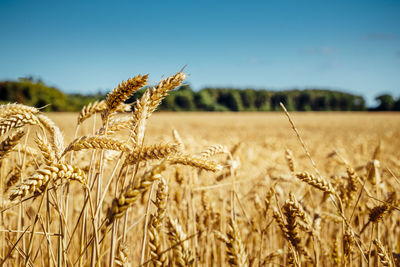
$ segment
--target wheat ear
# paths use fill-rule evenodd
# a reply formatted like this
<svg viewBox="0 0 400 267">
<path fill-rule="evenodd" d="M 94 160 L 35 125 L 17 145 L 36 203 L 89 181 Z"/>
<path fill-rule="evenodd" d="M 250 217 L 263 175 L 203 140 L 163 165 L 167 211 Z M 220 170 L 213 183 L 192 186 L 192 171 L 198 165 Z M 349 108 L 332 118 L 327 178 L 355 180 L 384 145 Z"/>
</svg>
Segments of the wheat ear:
<svg viewBox="0 0 400 267">
<path fill-rule="evenodd" d="M 111 224 L 117 219 L 122 217 L 125 213 L 127 209 L 133 205 L 138 198 L 139 198 L 149 190 L 153 182 L 161 179 L 161 172 L 165 170 L 166 166 L 165 167 L 165 162 L 162 162 L 144 175 L 141 179 L 139 184 L 137 185 L 130 184 L 120 195 L 120 196 L 114 199 L 111 206 L 108 211 L 108 216 L 107 214 L 108 220 L 107 225 Z"/>
<path fill-rule="evenodd" d="M 78 120 L 77 124 L 79 125 L 96 113 L 100 113 L 105 111 L 107 108 L 106 102 L 107 101 L 103 100 L 101 101 L 97 101 L 89 103 L 88 105 L 83 107 L 78 116 Z M 131 106 L 128 104 L 120 104 L 115 110 L 115 112 L 126 112 L 131 111 Z"/>
<path fill-rule="evenodd" d="M 22 198 L 31 194 L 41 194 L 46 186 L 47 183 L 51 180 L 56 180 L 62 178 L 70 180 L 76 180 L 82 183 L 82 184 L 86 184 L 86 178 L 85 174 L 81 169 L 75 168 L 70 165 L 66 164 L 54 164 L 56 165 L 45 166 L 44 168 L 40 169 L 32 176 L 24 181 L 14 189 L 12 191 L 9 197 L 11 201 L 18 197 Z"/>
<path fill-rule="evenodd" d="M 51 144 L 55 153 L 56 157 L 59 159 L 64 149 L 64 138 L 59 128 L 51 119 L 44 115 L 39 114 L 37 117 L 46 130 L 50 133 L 50 138 Z"/>
<path fill-rule="evenodd" d="M 0 143 L 0 160 L 2 160 L 18 143 L 25 133 L 23 130 L 18 130 L 13 134 L 12 134 Z"/>
<path fill-rule="evenodd" d="M 286 149 L 285 152 L 285 157 L 290 171 L 293 173 L 295 172 L 295 162 L 293 154 L 291 150 L 290 149 Z"/>
<path fill-rule="evenodd" d="M 149 102 L 149 109 L 147 115 L 147 119 L 152 114 L 164 98 L 168 95 L 169 91 L 170 91 L 181 85 L 186 76 L 183 72 L 179 72 L 178 73 L 163 80 L 159 82 L 159 84 L 151 89 L 147 90 L 144 94 L 148 94 Z"/>
<path fill-rule="evenodd" d="M 55 157 L 54 152 L 52 149 L 52 148 L 51 144 L 38 133 L 37 132 L 37 136 L 35 140 L 36 143 L 43 156 L 45 164 L 47 165 L 51 165 L 51 163 L 55 161 Z"/>
<path fill-rule="evenodd" d="M 207 159 L 217 154 L 219 154 L 226 153 L 227 151 L 225 147 L 219 144 L 215 145 L 212 145 L 208 147 L 203 151 L 200 153 L 200 157 Z"/>
<path fill-rule="evenodd" d="M 129 251 L 127 244 L 125 243 L 120 242 L 118 246 L 117 253 L 117 254 L 114 261 L 117 267 L 130 267 L 132 266 L 128 259 Z"/>
<path fill-rule="evenodd" d="M 195 157 L 190 155 L 182 155 L 179 154 L 168 157 L 169 162 L 172 164 L 180 164 L 195 167 L 197 168 L 215 172 L 221 170 L 222 170 L 222 166 L 217 163 L 213 161 L 207 160 L 199 157 Z"/>
<path fill-rule="evenodd" d="M 139 75 L 130 79 L 128 79 L 125 83 L 124 81 L 119 84 L 113 91 L 108 94 L 106 99 L 107 113 L 109 114 L 113 112 L 117 109 L 119 105 L 123 104 L 132 94 L 141 88 L 147 83 L 148 75 Z"/>
<path fill-rule="evenodd" d="M 386 267 L 391 267 L 392 265 L 391 259 L 390 258 L 385 248 L 382 244 L 378 239 L 374 239 L 373 242 L 377 249 L 377 253 L 379 257 L 381 264 Z"/>
<path fill-rule="evenodd" d="M 244 246 L 240 236 L 240 232 L 238 226 L 234 220 L 230 219 L 228 225 L 228 229 L 226 235 L 221 234 L 223 233 L 216 232 L 218 238 L 226 244 L 226 252 L 228 260 L 230 266 L 248 266 L 247 254 L 246 254 Z"/>
<path fill-rule="evenodd" d="M 166 157 L 172 154 L 177 153 L 178 149 L 177 145 L 171 144 L 158 144 L 149 146 L 139 149 L 139 148 L 134 150 L 134 151 L 127 155 L 126 162 L 126 164 L 134 164 L 140 161 L 146 160 L 157 159 L 161 159 Z"/>
<path fill-rule="evenodd" d="M 303 172 L 301 173 L 297 173 L 296 176 L 297 178 L 318 189 L 324 192 L 325 193 L 334 194 L 336 193 L 333 187 L 330 182 L 329 182 L 324 179 L 316 177 L 311 174 L 310 174 L 307 172 Z"/>
<path fill-rule="evenodd" d="M 186 241 L 187 240 L 187 236 L 178 222 L 170 217 L 168 217 L 167 224 L 168 231 L 167 233 L 172 247 L 173 255 L 173 261 L 170 263 L 174 266 L 184 267 L 185 266 L 189 266 L 193 264 L 194 260 L 189 249 L 189 247 Z"/>
<path fill-rule="evenodd" d="M 0 136 L 4 135 L 6 133 L 13 128 L 16 128 L 21 127 L 27 124 L 30 125 L 38 125 L 39 121 L 36 116 L 31 113 L 27 112 L 24 112 L 20 113 L 14 114 L 0 120 Z"/>
<path fill-rule="evenodd" d="M 70 143 L 68 147 L 64 150 L 63 155 L 70 151 L 78 151 L 86 149 L 105 149 L 118 151 L 129 152 L 130 150 L 127 144 L 124 142 L 112 139 L 106 136 L 84 136 L 76 139 Z"/>
<path fill-rule="evenodd" d="M 35 114 L 39 113 L 39 110 L 36 108 L 28 106 L 21 104 L 14 103 L 10 103 L 8 104 L 0 105 L 0 120 L 3 118 L 5 118 L 11 115 L 26 113 Z"/>
<path fill-rule="evenodd" d="M 148 230 L 148 239 L 150 251 L 150 255 L 152 259 L 152 263 L 156 266 L 168 266 L 168 261 L 167 254 L 163 253 L 162 244 L 162 225 L 165 215 L 167 206 L 168 190 L 168 186 L 165 180 L 161 177 L 158 187 L 157 191 L 155 204 L 157 208 L 156 214 L 151 217 Z"/>
</svg>

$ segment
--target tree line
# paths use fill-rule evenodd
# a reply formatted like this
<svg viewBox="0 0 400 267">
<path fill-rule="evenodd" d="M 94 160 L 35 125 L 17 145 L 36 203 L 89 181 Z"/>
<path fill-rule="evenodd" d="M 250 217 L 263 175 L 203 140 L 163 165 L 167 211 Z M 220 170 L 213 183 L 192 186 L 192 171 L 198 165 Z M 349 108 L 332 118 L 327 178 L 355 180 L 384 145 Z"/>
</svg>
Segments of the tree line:
<svg viewBox="0 0 400 267">
<path fill-rule="evenodd" d="M 383 94 L 377 97 L 378 106 L 372 108 L 368 108 L 364 98 L 358 95 L 332 90 L 316 89 L 294 90 L 277 91 L 249 89 L 221 88 L 205 88 L 199 91 L 193 91 L 189 85 L 183 85 L 176 90 L 171 92 L 163 101 L 159 109 L 166 111 L 277 111 L 281 110 L 280 105 L 281 101 L 289 111 L 363 111 L 367 110 L 374 111 L 400 111 L 400 98 L 394 99 L 390 94 Z M 72 94 L 65 94 L 56 88 L 47 86 L 42 81 L 29 78 L 24 78 L 17 81 L 6 81 L 0 82 L 0 103 L 16 102 L 37 107 L 43 107 L 43 111 L 79 111 L 82 107 L 95 100 L 104 99 L 107 95 L 100 93 L 92 95 Z M 145 88 L 135 93 L 127 102 L 133 102 L 144 93 Z"/>
</svg>

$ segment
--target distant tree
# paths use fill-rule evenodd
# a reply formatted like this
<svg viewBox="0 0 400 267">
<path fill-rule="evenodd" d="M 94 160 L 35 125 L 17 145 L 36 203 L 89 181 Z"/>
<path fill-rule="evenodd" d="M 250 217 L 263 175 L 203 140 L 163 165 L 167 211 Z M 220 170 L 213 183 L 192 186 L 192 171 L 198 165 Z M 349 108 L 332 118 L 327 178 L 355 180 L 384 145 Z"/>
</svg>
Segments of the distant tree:
<svg viewBox="0 0 400 267">
<path fill-rule="evenodd" d="M 385 94 L 378 96 L 375 98 L 379 103 L 376 109 L 376 110 L 381 111 L 391 111 L 394 106 L 395 102 L 393 98 L 390 94 Z"/>
<path fill-rule="evenodd" d="M 280 103 L 284 104 L 286 108 L 288 111 L 292 111 L 295 110 L 294 101 L 292 97 L 290 96 L 288 92 L 276 92 L 271 98 L 271 106 L 272 110 L 278 111 L 282 110 L 281 109 Z"/>
<path fill-rule="evenodd" d="M 194 100 L 194 94 L 189 85 L 182 85 L 178 90 L 173 92 L 172 94 L 175 95 L 175 99 L 174 104 L 175 102 L 175 110 L 182 111 L 192 111 L 196 109 L 196 106 Z"/>
<path fill-rule="evenodd" d="M 301 111 L 307 111 L 311 110 L 311 97 L 309 92 L 307 91 L 302 91 L 298 96 L 296 99 L 296 110 Z"/>
<path fill-rule="evenodd" d="M 256 97 L 255 102 L 255 106 L 258 111 L 270 111 L 271 109 L 270 97 L 271 93 L 268 93 L 270 92 L 263 90 L 259 90 L 261 91 L 257 91 L 255 95 Z"/>
<path fill-rule="evenodd" d="M 393 109 L 392 110 L 396 111 L 400 111 L 400 97 L 398 97 L 398 98 L 395 102 L 393 106 Z"/>
<path fill-rule="evenodd" d="M 214 99 L 211 96 L 206 90 L 201 90 L 200 92 L 196 93 L 194 99 L 196 107 L 198 110 L 207 111 L 213 111 L 213 106 L 215 103 Z"/>
<path fill-rule="evenodd" d="M 240 94 L 242 102 L 244 109 L 250 111 L 255 110 L 256 93 L 255 90 L 251 89 L 247 89 L 243 90 L 240 90 Z"/>
</svg>

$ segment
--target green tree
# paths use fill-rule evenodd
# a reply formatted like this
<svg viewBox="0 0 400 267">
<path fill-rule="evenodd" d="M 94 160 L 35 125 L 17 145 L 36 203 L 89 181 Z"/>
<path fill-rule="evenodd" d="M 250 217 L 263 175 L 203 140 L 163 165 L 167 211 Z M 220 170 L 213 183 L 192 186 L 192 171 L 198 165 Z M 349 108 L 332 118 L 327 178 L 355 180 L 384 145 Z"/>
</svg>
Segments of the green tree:
<svg viewBox="0 0 400 267">
<path fill-rule="evenodd" d="M 379 103 L 376 109 L 376 110 L 381 111 L 389 111 L 393 109 L 395 102 L 393 98 L 390 94 L 385 94 L 378 96 L 375 98 Z"/>
</svg>

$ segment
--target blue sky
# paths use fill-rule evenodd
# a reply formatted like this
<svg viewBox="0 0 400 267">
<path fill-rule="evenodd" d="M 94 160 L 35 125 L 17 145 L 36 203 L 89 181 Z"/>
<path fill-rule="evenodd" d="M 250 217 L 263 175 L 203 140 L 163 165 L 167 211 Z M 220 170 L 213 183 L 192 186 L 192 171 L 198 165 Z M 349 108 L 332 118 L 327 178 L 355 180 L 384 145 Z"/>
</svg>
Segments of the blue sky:
<svg viewBox="0 0 400 267">
<path fill-rule="evenodd" d="M 94 93 L 100 90 L 111 89 L 121 81 L 141 73 L 149 73 L 153 84 L 161 78 L 174 73 L 187 64 L 188 81 L 196 90 L 207 86 L 220 86 L 283 89 L 313 87 L 339 89 L 365 96 L 371 105 L 375 96 L 382 92 L 387 92 L 400 97 L 400 0 L 360 1 L 322 1 L 303 0 L 251 1 L 134 1 L 117 0 L 113 1 L 38 1 L 0 0 L 0 79 L 14 79 L 30 75 L 42 78 L 45 83 L 55 86 L 66 92 Z"/>
</svg>

